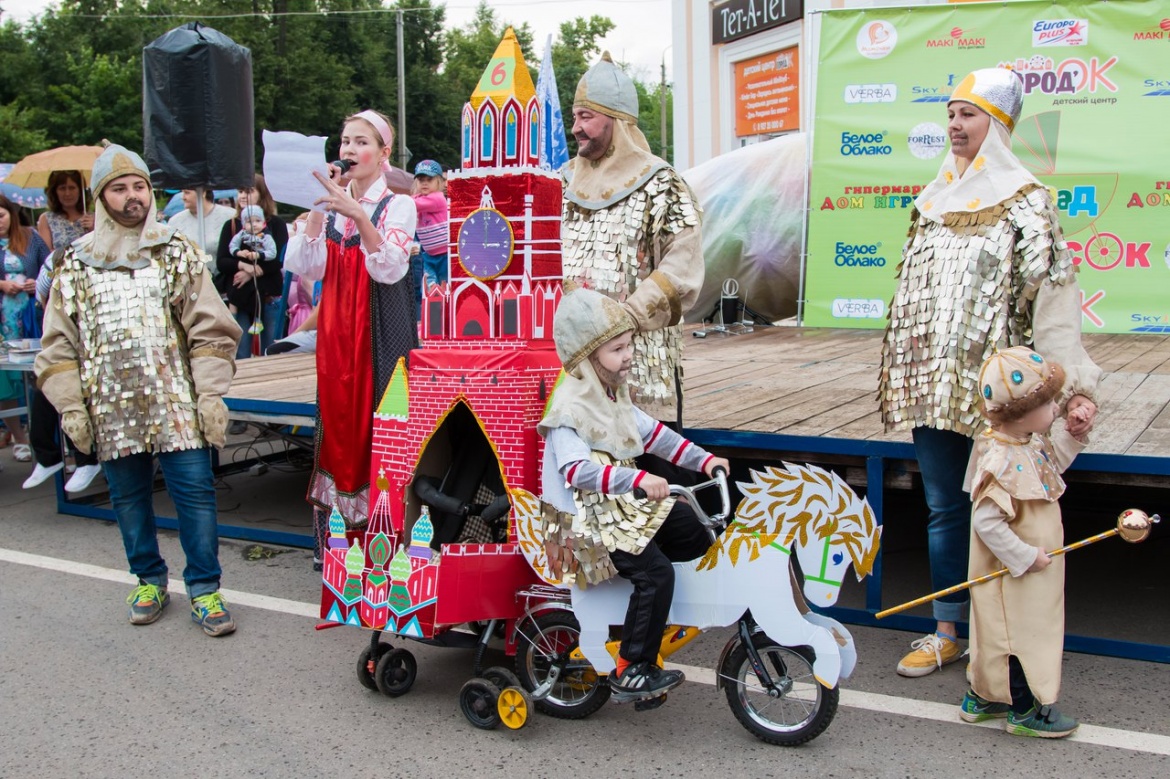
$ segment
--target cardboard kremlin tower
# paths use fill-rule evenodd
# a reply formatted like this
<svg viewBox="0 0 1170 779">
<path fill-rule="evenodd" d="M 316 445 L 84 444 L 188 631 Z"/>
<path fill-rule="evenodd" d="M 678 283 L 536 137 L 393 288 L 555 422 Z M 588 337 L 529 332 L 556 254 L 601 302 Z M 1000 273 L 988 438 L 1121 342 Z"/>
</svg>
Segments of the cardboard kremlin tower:
<svg viewBox="0 0 1170 779">
<path fill-rule="evenodd" d="M 449 282 L 424 291 L 421 320 L 421 347 L 398 365 L 374 415 L 369 525 L 348 533 L 340 516 L 334 512 L 323 563 L 322 619 L 429 639 L 440 627 L 475 620 L 518 618 L 517 591 L 538 581 L 519 550 L 510 513 L 505 538 L 499 529 L 493 543 L 438 543 L 462 522 L 431 507 L 426 518 L 413 484 L 425 478 L 448 494 L 455 484 L 472 490 L 467 502 L 482 505 L 516 487 L 539 495 L 541 440 L 535 430 L 561 369 L 552 342 L 553 315 L 562 295 L 560 239 L 561 186 L 559 176 L 537 168 L 544 124 L 534 86 L 514 33 L 509 28 L 462 113 L 462 169 L 448 175 L 450 205 Z"/>
</svg>

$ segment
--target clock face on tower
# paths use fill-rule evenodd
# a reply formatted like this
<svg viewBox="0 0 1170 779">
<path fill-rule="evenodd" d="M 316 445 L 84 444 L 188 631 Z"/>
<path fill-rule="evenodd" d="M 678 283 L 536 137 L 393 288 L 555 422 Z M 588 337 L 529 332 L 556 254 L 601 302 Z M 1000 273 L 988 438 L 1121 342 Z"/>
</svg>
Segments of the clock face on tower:
<svg viewBox="0 0 1170 779">
<path fill-rule="evenodd" d="M 467 273 L 480 280 L 486 281 L 502 274 L 512 259 L 514 248 L 514 235 L 510 224 L 505 216 L 493 208 L 479 208 L 471 213 L 462 224 L 458 233 L 458 261 Z"/>
</svg>

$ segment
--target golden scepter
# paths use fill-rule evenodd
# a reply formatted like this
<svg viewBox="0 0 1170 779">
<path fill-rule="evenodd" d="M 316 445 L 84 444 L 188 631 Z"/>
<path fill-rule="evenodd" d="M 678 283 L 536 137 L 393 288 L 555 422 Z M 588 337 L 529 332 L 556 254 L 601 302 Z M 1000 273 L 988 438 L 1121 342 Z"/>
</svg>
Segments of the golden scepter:
<svg viewBox="0 0 1170 779">
<path fill-rule="evenodd" d="M 1120 514 L 1117 521 L 1117 526 L 1109 530 L 1049 552 L 1047 557 L 1052 558 L 1089 545 L 1119 534 L 1126 541 L 1132 543 L 1140 543 L 1149 536 L 1152 525 L 1160 522 L 1161 517 L 1157 514 L 1150 516 L 1138 509 L 1128 509 Z M 924 603 L 999 578 L 1009 573 L 1007 567 L 974 579 L 970 580 L 879 612 L 875 615 L 877 619 L 902 612 Z"/>
</svg>

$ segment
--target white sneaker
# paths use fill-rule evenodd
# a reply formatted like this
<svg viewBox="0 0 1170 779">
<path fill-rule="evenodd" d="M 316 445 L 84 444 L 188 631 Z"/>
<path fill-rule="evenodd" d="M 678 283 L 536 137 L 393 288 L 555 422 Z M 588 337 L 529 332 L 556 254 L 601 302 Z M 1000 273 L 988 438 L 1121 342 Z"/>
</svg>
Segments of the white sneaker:
<svg viewBox="0 0 1170 779">
<path fill-rule="evenodd" d="M 66 484 L 64 488 L 66 492 L 75 493 L 83 491 L 87 488 L 101 471 L 101 465 L 93 464 L 95 465 L 84 465 L 77 468 Z"/>
<path fill-rule="evenodd" d="M 47 467 L 37 463 L 31 475 L 23 483 L 23 489 L 31 489 L 40 485 L 50 478 L 64 467 L 63 461 Z"/>
</svg>

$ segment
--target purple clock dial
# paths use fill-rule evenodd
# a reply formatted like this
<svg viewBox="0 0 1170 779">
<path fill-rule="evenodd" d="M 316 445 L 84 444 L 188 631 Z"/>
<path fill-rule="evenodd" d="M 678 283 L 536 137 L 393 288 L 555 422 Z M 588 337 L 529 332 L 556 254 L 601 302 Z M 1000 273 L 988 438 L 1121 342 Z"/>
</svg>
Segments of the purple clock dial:
<svg viewBox="0 0 1170 779">
<path fill-rule="evenodd" d="M 471 213 L 461 225 L 458 235 L 458 261 L 469 274 L 481 280 L 491 279 L 503 273 L 512 259 L 514 247 L 514 238 L 511 226 L 504 215 L 494 209 L 482 208 Z"/>
</svg>

